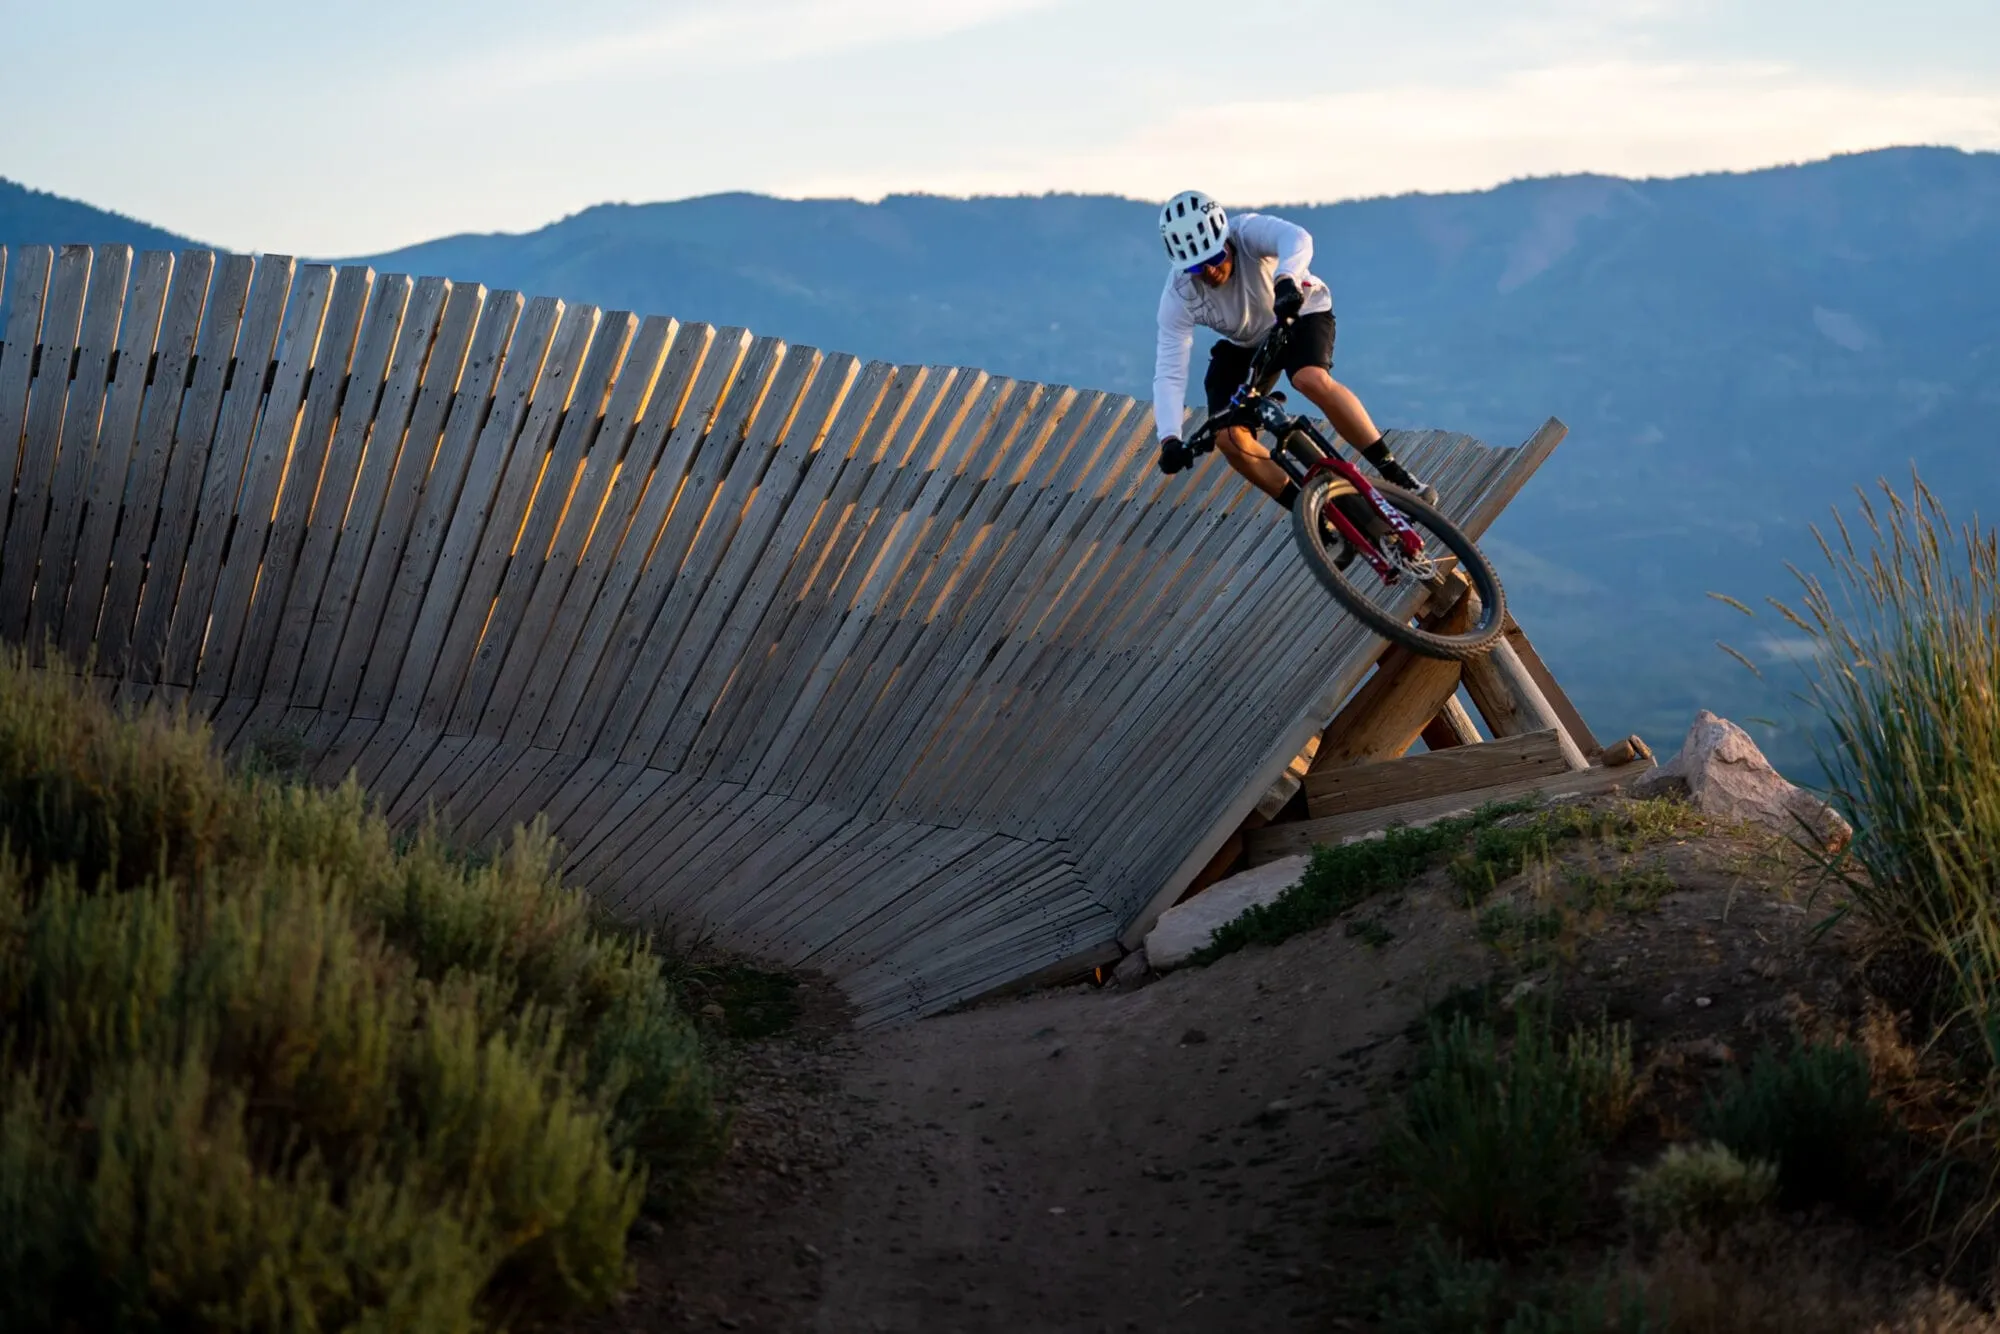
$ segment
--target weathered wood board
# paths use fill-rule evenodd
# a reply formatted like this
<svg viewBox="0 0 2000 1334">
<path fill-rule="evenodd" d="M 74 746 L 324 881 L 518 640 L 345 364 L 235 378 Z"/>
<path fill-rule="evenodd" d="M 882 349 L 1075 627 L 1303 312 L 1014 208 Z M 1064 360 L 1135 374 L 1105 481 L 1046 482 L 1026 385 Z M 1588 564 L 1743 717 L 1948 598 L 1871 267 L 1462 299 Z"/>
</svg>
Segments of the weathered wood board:
<svg viewBox="0 0 2000 1334">
<path fill-rule="evenodd" d="M 93 669 L 126 703 L 188 704 L 236 751 L 303 748 L 302 772 L 327 782 L 355 772 L 394 820 L 438 819 L 455 837 L 484 843 L 545 815 L 583 885 L 635 922 L 669 917 L 771 955 L 830 968 L 872 1023 L 919 1015 L 1052 968 L 1110 957 L 1119 936 L 1191 881 L 1234 825 L 1356 686 L 1382 646 L 1331 607 L 1291 549 L 1287 519 L 1216 462 L 1178 479 L 1157 473 L 1145 404 L 1097 391 L 1008 380 L 976 369 L 867 363 L 766 337 L 425 277 L 200 251 L 25 247 L 0 259 L 0 637 Z M 1439 432 L 1399 433 L 1393 442 L 1475 532 L 1484 529 L 1562 436 L 1554 422 L 1517 450 Z"/>
</svg>

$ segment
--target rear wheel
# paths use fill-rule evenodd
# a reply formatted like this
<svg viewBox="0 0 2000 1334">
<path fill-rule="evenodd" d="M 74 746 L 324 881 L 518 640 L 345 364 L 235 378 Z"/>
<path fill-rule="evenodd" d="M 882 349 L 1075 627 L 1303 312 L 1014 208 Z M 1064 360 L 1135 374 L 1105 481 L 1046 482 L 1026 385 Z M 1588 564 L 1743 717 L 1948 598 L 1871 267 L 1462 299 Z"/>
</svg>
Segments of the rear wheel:
<svg viewBox="0 0 2000 1334">
<path fill-rule="evenodd" d="M 1416 557 L 1407 556 L 1387 525 L 1338 473 L 1320 472 L 1302 485 L 1293 512 L 1294 538 L 1314 574 L 1343 607 L 1379 635 L 1424 656 L 1462 661 L 1488 650 L 1506 626 L 1504 596 L 1493 570 L 1471 540 L 1437 509 L 1411 493 L 1377 482 L 1377 491 L 1400 512 L 1424 540 Z M 1422 627 L 1407 611 L 1417 604 L 1409 595 L 1412 587 L 1444 587 L 1455 569 L 1464 573 L 1480 603 L 1470 626 L 1459 633 L 1443 633 Z M 1326 514 L 1333 505 L 1343 505 L 1350 517 L 1368 521 L 1357 525 L 1378 540 L 1378 549 L 1391 564 L 1394 581 L 1386 581 L 1361 553 L 1353 552 Z"/>
</svg>

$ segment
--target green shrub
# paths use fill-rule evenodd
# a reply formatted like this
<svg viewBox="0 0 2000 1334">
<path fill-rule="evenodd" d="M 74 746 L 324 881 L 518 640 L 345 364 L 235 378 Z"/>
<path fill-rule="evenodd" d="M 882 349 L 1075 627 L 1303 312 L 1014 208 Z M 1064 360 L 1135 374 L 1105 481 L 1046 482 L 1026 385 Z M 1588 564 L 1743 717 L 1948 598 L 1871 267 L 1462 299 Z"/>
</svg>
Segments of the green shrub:
<svg viewBox="0 0 2000 1334">
<path fill-rule="evenodd" d="M 1721 1092 L 1707 1098 L 1698 1121 L 1699 1132 L 1744 1158 L 1775 1165 L 1780 1199 L 1790 1206 L 1823 1200 L 1856 1202 L 1867 1195 L 1873 1162 L 1891 1125 L 1887 1111 L 1872 1093 L 1868 1060 L 1857 1048 L 1842 1044 L 1802 1044 L 1781 1058 L 1767 1049 L 1758 1053 L 1747 1076 L 1731 1071 Z"/>
<path fill-rule="evenodd" d="M 1639 1283 L 1610 1271 L 1585 1281 L 1565 1275 L 1541 1278 L 1519 1275 L 1494 1260 L 1470 1257 L 1432 1232 L 1424 1236 L 1409 1262 L 1392 1277 L 1378 1313 L 1382 1334 L 1663 1334 L 1670 1326 L 1650 1311 L 1645 1291 Z"/>
<path fill-rule="evenodd" d="M 1512 1042 L 1504 1046 L 1491 1024 L 1465 1016 L 1432 1024 L 1421 1068 L 1384 1140 L 1385 1159 L 1429 1217 L 1453 1238 L 1490 1255 L 1565 1234 L 1578 1220 L 1596 1150 L 1621 1128 L 1634 1096 L 1629 1031 L 1611 1025 L 1558 1042 L 1541 1007 L 1524 1003 L 1517 1008 Z"/>
<path fill-rule="evenodd" d="M 1766 1161 L 1741 1159 L 1725 1145 L 1710 1143 L 1695 1145 L 1671 1145 L 1653 1165 L 1637 1170 L 1623 1193 L 1629 1218 L 1641 1234 L 1656 1237 L 1678 1232 L 1694 1236 L 1714 1236 L 1762 1211 L 1773 1200 L 1777 1185 L 1777 1169 Z"/>
<path fill-rule="evenodd" d="M 559 884 L 555 848 L 541 831 L 524 831 L 490 864 L 469 866 L 428 834 L 402 847 L 352 786 L 330 794 L 230 776 L 211 753 L 205 733 L 155 713 L 125 721 L 69 678 L 27 671 L 15 654 L 0 658 L 0 1256 L 0 1327 L 11 1329 L 348 1327 L 474 1331 L 603 1303 L 626 1281 L 625 1232 L 646 1197 L 667 1202 L 719 1145 L 713 1098 L 696 1039 L 644 944 L 598 927 L 583 896 Z"/>
<path fill-rule="evenodd" d="M 1373 896 L 1404 885 L 1436 864 L 1444 855 L 1461 847 L 1469 834 L 1511 814 L 1530 809 L 1531 802 L 1494 803 L 1467 816 L 1440 820 L 1423 826 L 1391 828 L 1381 836 L 1344 844 L 1315 846 L 1299 882 L 1269 904 L 1254 906 L 1218 930 L 1208 945 L 1194 956 L 1194 962 L 1204 964 L 1252 944 L 1275 944 L 1301 932 L 1322 926 L 1343 912 Z"/>
</svg>

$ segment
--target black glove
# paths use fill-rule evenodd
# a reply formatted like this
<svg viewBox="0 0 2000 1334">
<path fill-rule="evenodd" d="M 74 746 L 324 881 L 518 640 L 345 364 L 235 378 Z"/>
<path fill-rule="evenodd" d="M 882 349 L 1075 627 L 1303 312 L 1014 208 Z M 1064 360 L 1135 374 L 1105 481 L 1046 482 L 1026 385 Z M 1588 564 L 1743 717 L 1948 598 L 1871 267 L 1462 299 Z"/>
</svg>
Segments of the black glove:
<svg viewBox="0 0 2000 1334">
<path fill-rule="evenodd" d="M 1303 303 L 1304 297 L 1296 282 L 1290 276 L 1281 276 L 1275 280 L 1273 288 L 1273 305 L 1275 314 L 1279 322 L 1288 323 L 1297 316 Z"/>
<path fill-rule="evenodd" d="M 1193 461 L 1193 453 L 1179 437 L 1169 437 L 1161 442 L 1159 466 L 1163 473 L 1172 474 L 1191 466 Z"/>
</svg>

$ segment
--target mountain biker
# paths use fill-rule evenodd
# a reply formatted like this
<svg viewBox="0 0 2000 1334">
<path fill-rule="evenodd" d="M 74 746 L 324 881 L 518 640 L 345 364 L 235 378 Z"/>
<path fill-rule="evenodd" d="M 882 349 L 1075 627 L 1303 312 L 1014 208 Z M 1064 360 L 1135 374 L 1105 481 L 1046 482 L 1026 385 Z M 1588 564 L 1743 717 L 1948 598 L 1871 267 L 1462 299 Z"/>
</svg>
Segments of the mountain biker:
<svg viewBox="0 0 2000 1334">
<path fill-rule="evenodd" d="M 1429 499 L 1434 493 L 1395 458 L 1358 397 L 1330 375 L 1336 323 L 1329 290 L 1308 271 L 1314 245 L 1307 230 L 1271 216 L 1245 212 L 1232 221 L 1209 195 L 1190 189 L 1169 200 L 1159 215 L 1162 239 L 1173 266 L 1159 301 L 1154 396 L 1156 427 L 1161 440 L 1160 468 L 1170 474 L 1192 465 L 1192 454 L 1180 437 L 1188 370 L 1195 327 L 1200 324 L 1223 335 L 1212 347 L 1203 386 L 1209 414 L 1222 412 L 1243 380 L 1256 348 L 1281 320 L 1292 326 L 1281 364 L 1295 387 L 1320 410 L 1338 435 L 1355 447 L 1387 482 Z M 1288 510 L 1299 490 L 1249 428 L 1232 426 L 1216 434 L 1216 444 L 1233 468 Z"/>
</svg>

